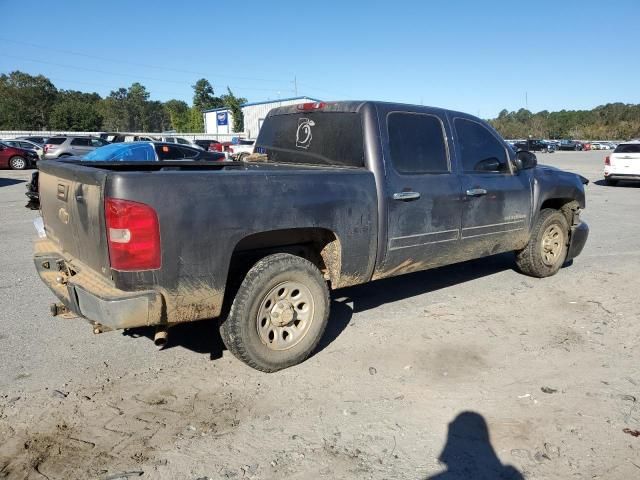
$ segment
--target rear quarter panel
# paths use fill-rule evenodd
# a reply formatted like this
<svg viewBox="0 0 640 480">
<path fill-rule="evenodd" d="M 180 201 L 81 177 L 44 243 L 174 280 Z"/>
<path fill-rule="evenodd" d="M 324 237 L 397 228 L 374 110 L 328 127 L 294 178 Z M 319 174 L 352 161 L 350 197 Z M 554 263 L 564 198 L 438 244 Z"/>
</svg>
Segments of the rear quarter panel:
<svg viewBox="0 0 640 480">
<path fill-rule="evenodd" d="M 209 172 L 174 171 L 111 173 L 106 186 L 106 195 L 145 203 L 155 207 L 159 218 L 162 249 L 162 268 L 156 271 L 135 273 L 114 273 L 115 285 L 126 290 L 158 285 L 165 290 L 169 310 L 176 321 L 216 316 L 220 313 L 232 254 L 238 242 L 249 235 L 274 230 L 311 227 L 323 228 L 334 232 L 341 245 L 341 287 L 370 280 L 375 260 L 377 221 L 376 191 L 373 174 L 365 170 L 329 168 L 305 169 L 272 169 L 266 168 Z"/>
</svg>

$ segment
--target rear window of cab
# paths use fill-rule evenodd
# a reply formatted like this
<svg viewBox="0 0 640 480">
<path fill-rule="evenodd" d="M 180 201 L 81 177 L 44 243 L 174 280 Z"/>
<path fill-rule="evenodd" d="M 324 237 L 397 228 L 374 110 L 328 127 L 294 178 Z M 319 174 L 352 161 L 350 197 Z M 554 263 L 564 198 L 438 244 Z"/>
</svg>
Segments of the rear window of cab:
<svg viewBox="0 0 640 480">
<path fill-rule="evenodd" d="M 640 143 L 634 143 L 630 144 L 621 144 L 617 146 L 613 153 L 640 153 Z"/>
<path fill-rule="evenodd" d="M 255 144 L 255 153 L 267 154 L 268 162 L 351 167 L 364 167 L 364 158 L 363 135 L 361 117 L 358 113 L 344 112 L 301 112 L 297 113 L 270 116 L 265 120 Z"/>
</svg>

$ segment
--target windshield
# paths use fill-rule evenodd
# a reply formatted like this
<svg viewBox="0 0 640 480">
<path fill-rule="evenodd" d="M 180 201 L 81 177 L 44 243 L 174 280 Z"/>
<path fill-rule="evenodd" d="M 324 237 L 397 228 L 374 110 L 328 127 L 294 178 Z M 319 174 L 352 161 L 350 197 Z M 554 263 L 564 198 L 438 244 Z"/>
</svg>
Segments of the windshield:
<svg viewBox="0 0 640 480">
<path fill-rule="evenodd" d="M 95 149 L 83 157 L 84 160 L 95 161 L 157 161 L 154 149 L 150 143 L 118 143 L 116 144 L 111 144 Z"/>
</svg>

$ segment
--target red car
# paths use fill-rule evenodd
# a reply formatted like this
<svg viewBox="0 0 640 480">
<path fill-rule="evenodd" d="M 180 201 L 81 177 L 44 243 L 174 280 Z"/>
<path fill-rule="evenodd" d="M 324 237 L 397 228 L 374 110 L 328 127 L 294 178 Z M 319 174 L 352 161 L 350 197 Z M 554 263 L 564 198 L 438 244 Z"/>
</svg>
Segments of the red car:
<svg viewBox="0 0 640 480">
<path fill-rule="evenodd" d="M 16 170 L 23 170 L 33 165 L 38 161 L 37 152 L 10 146 L 0 142 L 0 168 L 10 168 Z"/>
</svg>

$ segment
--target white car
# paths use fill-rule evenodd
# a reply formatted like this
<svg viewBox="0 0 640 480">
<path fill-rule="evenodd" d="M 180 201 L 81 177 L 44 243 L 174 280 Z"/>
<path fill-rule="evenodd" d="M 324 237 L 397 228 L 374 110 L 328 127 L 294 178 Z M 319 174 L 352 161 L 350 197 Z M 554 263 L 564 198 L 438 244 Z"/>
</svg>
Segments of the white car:
<svg viewBox="0 0 640 480">
<path fill-rule="evenodd" d="M 231 157 L 237 160 L 241 160 L 245 157 L 253 153 L 255 141 L 253 140 L 239 140 L 239 143 L 230 145 L 228 148 L 228 151 Z"/>
<path fill-rule="evenodd" d="M 605 184 L 610 185 L 616 185 L 620 180 L 640 181 L 640 140 L 635 140 L 630 142 L 620 143 L 613 152 L 605 158 L 604 175 Z"/>
<path fill-rule="evenodd" d="M 201 150 L 205 149 L 198 145 L 193 141 L 181 137 L 171 136 L 161 136 L 160 141 L 171 143 L 176 143 L 189 146 Z"/>
</svg>

